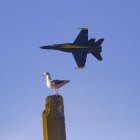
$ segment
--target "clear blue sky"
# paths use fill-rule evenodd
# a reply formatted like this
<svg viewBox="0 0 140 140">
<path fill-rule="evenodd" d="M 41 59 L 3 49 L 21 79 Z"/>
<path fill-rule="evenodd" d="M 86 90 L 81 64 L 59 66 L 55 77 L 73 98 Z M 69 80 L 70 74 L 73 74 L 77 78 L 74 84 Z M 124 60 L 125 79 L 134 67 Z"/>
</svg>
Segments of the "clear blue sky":
<svg viewBox="0 0 140 140">
<path fill-rule="evenodd" d="M 0 132 L 0 140 L 43 140 L 42 123 L 42 112 L 45 107 L 45 97 L 53 93 L 50 89 L 46 88 L 45 81 L 40 75 L 45 71 L 49 71 L 54 79 L 68 79 L 72 82 L 60 90 L 64 100 L 66 125 L 67 140 L 140 140 L 140 38 L 140 2 L 137 0 L 119 0 L 115 1 L 111 0 L 58 0 L 0 0 L 0 64 L 1 64 L 0 71 Z M 76 64 L 71 54 L 62 52 L 41 50 L 38 46 L 56 43 L 73 42 L 79 32 L 78 27 L 89 27 L 89 37 L 94 37 L 98 39 L 104 36 L 103 50 L 102 54 L 104 60 L 101 62 L 97 61 L 92 55 L 88 55 L 87 61 L 85 69 L 79 70 L 75 70 Z"/>
</svg>

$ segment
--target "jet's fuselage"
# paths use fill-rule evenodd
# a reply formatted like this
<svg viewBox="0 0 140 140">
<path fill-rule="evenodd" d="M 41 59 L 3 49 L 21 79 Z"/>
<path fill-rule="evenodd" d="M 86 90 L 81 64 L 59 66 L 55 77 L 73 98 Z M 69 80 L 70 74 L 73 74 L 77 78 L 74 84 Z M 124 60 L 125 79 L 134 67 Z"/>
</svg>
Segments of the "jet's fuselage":
<svg viewBox="0 0 140 140">
<path fill-rule="evenodd" d="M 68 43 L 58 44 L 43 46 L 39 48 L 43 49 L 54 50 L 58 50 L 60 51 L 72 53 L 73 56 L 77 64 L 78 68 L 83 68 L 85 65 L 86 60 L 87 56 L 87 54 L 91 53 L 97 60 L 101 61 L 102 59 L 102 57 L 100 53 L 102 52 L 102 48 L 101 44 L 103 43 L 104 39 L 105 38 L 99 38 L 101 39 L 97 40 L 97 42 L 95 38 L 88 39 L 88 29 L 86 28 L 81 28 L 81 31 L 80 32 L 76 38 L 73 43 Z"/>
<path fill-rule="evenodd" d="M 87 53 L 94 52 L 92 51 L 96 50 L 96 47 L 92 46 L 87 45 L 89 44 L 85 45 L 80 45 L 72 43 L 66 43 L 64 44 L 57 44 L 45 46 L 40 47 L 40 48 L 45 49 L 53 50 L 57 50 L 65 52 L 72 52 L 78 50 L 76 51 L 80 50 L 81 52 L 81 50 L 86 52 Z"/>
</svg>

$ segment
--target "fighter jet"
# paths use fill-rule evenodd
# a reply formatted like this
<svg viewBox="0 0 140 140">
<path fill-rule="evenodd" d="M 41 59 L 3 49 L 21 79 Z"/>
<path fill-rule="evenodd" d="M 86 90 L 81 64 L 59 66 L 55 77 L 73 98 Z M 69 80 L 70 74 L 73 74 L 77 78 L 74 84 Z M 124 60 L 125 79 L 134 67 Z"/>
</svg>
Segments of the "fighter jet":
<svg viewBox="0 0 140 140">
<path fill-rule="evenodd" d="M 85 66 L 87 55 L 87 54 L 91 53 L 96 59 L 101 61 L 102 59 L 102 57 L 100 53 L 102 52 L 102 48 L 101 44 L 103 43 L 104 39 L 105 38 L 102 38 L 97 41 L 96 40 L 95 38 L 88 39 L 88 28 L 80 28 L 81 30 L 79 34 L 73 43 L 68 43 L 58 44 L 43 46 L 39 47 L 42 49 L 57 50 L 59 50 L 60 51 L 72 53 L 73 56 L 77 64 L 78 68 L 84 68 Z"/>
</svg>

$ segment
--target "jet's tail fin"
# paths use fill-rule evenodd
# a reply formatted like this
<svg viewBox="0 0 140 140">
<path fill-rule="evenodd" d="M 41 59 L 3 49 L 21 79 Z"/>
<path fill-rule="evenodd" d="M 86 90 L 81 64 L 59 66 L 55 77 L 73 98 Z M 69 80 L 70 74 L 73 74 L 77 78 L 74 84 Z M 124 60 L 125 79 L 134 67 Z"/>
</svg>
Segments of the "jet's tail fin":
<svg viewBox="0 0 140 140">
<path fill-rule="evenodd" d="M 95 40 L 95 38 L 91 38 L 88 42 L 88 45 L 93 46 L 95 43 L 96 38 Z"/>
<path fill-rule="evenodd" d="M 104 39 L 105 38 L 103 38 L 99 39 L 99 40 L 95 42 L 95 51 L 91 52 L 92 55 L 97 59 L 101 61 L 102 59 L 102 57 L 100 53 L 102 52 L 102 48 L 101 44 L 103 43 Z"/>
<path fill-rule="evenodd" d="M 104 40 L 104 38 L 103 38 L 99 39 L 99 40 L 95 42 L 95 46 L 100 47 Z"/>
<path fill-rule="evenodd" d="M 101 61 L 102 61 L 102 57 L 100 53 L 101 52 L 91 52 L 92 55 L 97 59 Z"/>
<path fill-rule="evenodd" d="M 97 41 L 96 40 L 95 38 L 91 38 L 88 42 L 88 45 L 94 47 L 100 47 L 104 40 L 103 38 L 102 38 Z"/>
</svg>

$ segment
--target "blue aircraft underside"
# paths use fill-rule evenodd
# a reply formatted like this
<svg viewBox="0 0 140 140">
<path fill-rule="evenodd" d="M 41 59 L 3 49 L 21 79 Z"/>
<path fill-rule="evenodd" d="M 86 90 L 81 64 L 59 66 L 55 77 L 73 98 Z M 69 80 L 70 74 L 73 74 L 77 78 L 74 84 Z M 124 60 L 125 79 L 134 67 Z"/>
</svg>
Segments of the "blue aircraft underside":
<svg viewBox="0 0 140 140">
<path fill-rule="evenodd" d="M 102 46 L 101 46 L 104 40 L 103 38 L 100 39 L 96 41 L 95 38 L 92 38 L 88 40 L 88 29 L 86 28 L 81 28 L 81 31 L 73 43 L 69 43 L 57 44 L 45 46 L 40 47 L 40 48 L 45 49 L 53 50 L 57 50 L 65 52 L 69 52 L 72 53 L 73 56 L 75 60 L 78 67 L 79 68 L 80 68 L 84 67 L 86 62 L 87 54 L 91 53 L 97 60 L 102 60 L 102 57 L 100 53 L 102 52 Z"/>
</svg>

